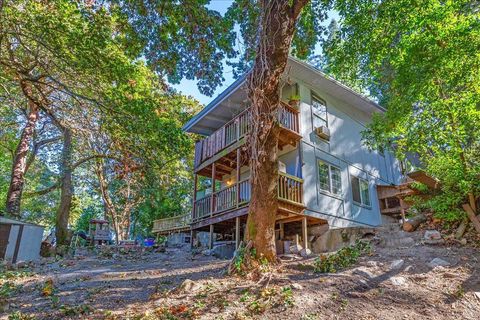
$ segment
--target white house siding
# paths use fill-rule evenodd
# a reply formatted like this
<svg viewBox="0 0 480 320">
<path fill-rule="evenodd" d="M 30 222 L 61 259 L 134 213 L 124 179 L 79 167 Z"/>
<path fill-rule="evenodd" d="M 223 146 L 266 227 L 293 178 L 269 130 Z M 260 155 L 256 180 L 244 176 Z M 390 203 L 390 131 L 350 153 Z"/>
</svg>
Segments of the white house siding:
<svg viewBox="0 0 480 320">
<path fill-rule="evenodd" d="M 303 163 L 302 174 L 304 181 L 304 202 L 307 207 L 306 213 L 327 219 L 332 227 L 345 227 L 355 225 L 365 225 L 376 226 L 381 224 L 381 219 L 375 185 L 384 184 L 398 183 L 400 179 L 400 173 L 397 161 L 387 152 L 384 156 L 376 152 L 371 152 L 361 143 L 361 133 L 370 119 L 370 115 L 331 96 L 318 88 L 314 88 L 299 81 L 299 91 L 302 101 L 300 106 L 301 118 L 301 123 L 300 127 L 302 138 L 301 146 Z M 318 159 L 335 166 L 341 169 L 342 192 L 338 195 L 334 195 L 321 191 L 318 184 L 318 174 L 317 163 Z M 312 122 L 311 101 L 312 92 L 327 103 L 327 119 L 331 137 L 328 142 L 321 139 L 315 134 Z M 371 207 L 360 206 L 353 203 L 350 179 L 351 175 L 367 180 L 369 184 L 369 188 Z"/>
</svg>

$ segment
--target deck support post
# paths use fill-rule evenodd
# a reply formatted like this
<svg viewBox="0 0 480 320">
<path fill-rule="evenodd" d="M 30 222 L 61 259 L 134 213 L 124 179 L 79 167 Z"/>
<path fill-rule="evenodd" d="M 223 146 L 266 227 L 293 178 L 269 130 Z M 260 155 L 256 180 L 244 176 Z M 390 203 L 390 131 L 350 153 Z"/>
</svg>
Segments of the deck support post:
<svg viewBox="0 0 480 320">
<path fill-rule="evenodd" d="M 279 229 L 280 227 L 279 237 L 280 239 L 278 240 L 283 240 L 284 238 L 284 224 L 283 222 L 279 222 Z"/>
<path fill-rule="evenodd" d="M 190 245 L 191 249 L 194 249 L 195 245 L 196 231 L 192 230 L 190 232 Z"/>
<path fill-rule="evenodd" d="M 212 175 L 211 179 L 212 187 L 211 185 L 212 190 L 210 208 L 210 216 L 213 216 L 214 211 L 215 199 L 215 188 L 216 182 L 215 184 L 216 171 L 216 167 L 215 163 L 212 163 Z"/>
<path fill-rule="evenodd" d="M 238 249 L 240 244 L 240 217 L 236 217 L 235 220 L 235 248 Z"/>
<path fill-rule="evenodd" d="M 197 189 L 198 175 L 196 174 L 194 174 L 194 185 L 193 200 L 192 217 L 192 221 L 194 221 L 196 217 L 196 205 Z"/>
<path fill-rule="evenodd" d="M 239 184 L 241 176 L 240 170 L 241 166 L 241 152 L 240 148 L 238 148 L 236 158 L 237 158 L 236 169 L 236 205 L 237 209 L 239 207 L 240 199 L 240 186 Z"/>
<path fill-rule="evenodd" d="M 214 225 L 212 224 L 210 225 L 209 236 L 209 248 L 210 250 L 213 249 L 214 237 Z"/>
<path fill-rule="evenodd" d="M 304 248 L 307 249 L 308 247 L 308 238 L 307 221 L 307 217 L 303 217 L 302 220 L 302 232 Z"/>
</svg>

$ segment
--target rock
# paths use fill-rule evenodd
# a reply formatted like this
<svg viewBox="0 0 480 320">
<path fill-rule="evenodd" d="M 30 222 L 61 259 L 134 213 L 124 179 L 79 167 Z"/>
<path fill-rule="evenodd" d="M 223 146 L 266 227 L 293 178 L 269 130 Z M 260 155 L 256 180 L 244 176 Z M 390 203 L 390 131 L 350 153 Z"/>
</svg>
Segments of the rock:
<svg viewBox="0 0 480 320">
<path fill-rule="evenodd" d="M 185 279 L 179 287 L 179 291 L 180 290 L 186 293 L 193 292 L 195 292 L 202 288 L 202 285 L 195 282 L 189 279 Z"/>
<path fill-rule="evenodd" d="M 424 243 L 430 245 L 441 245 L 445 243 L 445 240 L 443 239 L 434 239 L 430 240 L 424 240 Z"/>
<path fill-rule="evenodd" d="M 467 244 L 467 239 L 463 238 L 460 240 L 460 244 L 465 245 Z"/>
<path fill-rule="evenodd" d="M 394 260 L 390 265 L 390 269 L 394 270 L 399 269 L 404 265 L 404 260 L 402 259 L 397 259 L 399 260 Z"/>
<path fill-rule="evenodd" d="M 390 279 L 391 283 L 395 286 L 401 286 L 406 284 L 406 279 L 403 277 L 391 277 Z"/>
<path fill-rule="evenodd" d="M 378 267 L 378 262 L 376 261 L 367 261 L 366 264 L 366 266 L 374 268 Z"/>
<path fill-rule="evenodd" d="M 312 251 L 310 249 L 306 248 L 304 250 L 303 248 L 300 252 L 300 255 L 304 258 L 305 258 L 309 257 L 312 253 Z"/>
<path fill-rule="evenodd" d="M 294 254 L 298 254 L 302 251 L 303 247 L 300 245 L 292 245 L 291 247 L 290 245 L 289 252 Z"/>
<path fill-rule="evenodd" d="M 427 240 L 438 240 L 442 239 L 441 233 L 436 230 L 426 230 L 424 235 L 424 239 Z"/>
<path fill-rule="evenodd" d="M 428 263 L 428 266 L 432 268 L 438 267 L 440 266 L 445 267 L 450 265 L 450 263 L 440 258 L 436 258 L 434 259 Z"/>
<path fill-rule="evenodd" d="M 212 250 L 208 249 L 204 250 L 200 253 L 203 255 L 207 256 L 211 256 L 212 254 Z"/>
<path fill-rule="evenodd" d="M 479 300 L 480 300 L 480 291 L 478 292 L 474 292 L 474 296 Z"/>
<path fill-rule="evenodd" d="M 293 289 L 298 290 L 302 290 L 303 288 L 303 286 L 298 283 L 293 283 L 289 286 Z"/>
</svg>

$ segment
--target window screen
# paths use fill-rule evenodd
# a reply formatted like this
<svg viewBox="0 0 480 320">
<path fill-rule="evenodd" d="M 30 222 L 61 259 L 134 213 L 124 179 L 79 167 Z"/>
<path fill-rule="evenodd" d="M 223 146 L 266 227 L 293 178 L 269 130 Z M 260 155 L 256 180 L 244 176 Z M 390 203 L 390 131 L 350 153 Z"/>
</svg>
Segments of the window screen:
<svg viewBox="0 0 480 320">
<path fill-rule="evenodd" d="M 319 182 L 320 189 L 324 191 L 330 192 L 336 194 L 341 194 L 341 170 L 336 167 L 319 160 L 318 162 Z"/>
</svg>

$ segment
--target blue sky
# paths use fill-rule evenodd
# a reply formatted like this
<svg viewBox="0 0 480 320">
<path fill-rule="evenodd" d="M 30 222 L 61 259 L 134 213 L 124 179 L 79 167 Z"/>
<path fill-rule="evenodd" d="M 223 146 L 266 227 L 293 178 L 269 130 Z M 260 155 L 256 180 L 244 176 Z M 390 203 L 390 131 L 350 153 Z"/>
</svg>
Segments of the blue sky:
<svg viewBox="0 0 480 320">
<path fill-rule="evenodd" d="M 171 85 L 176 89 L 186 95 L 192 96 L 203 104 L 207 104 L 216 96 L 231 84 L 234 80 L 232 70 L 227 66 L 225 66 L 224 72 L 223 76 L 225 80 L 222 85 L 223 86 L 218 87 L 214 94 L 210 97 L 202 94 L 199 91 L 195 80 L 188 80 L 184 79 L 178 84 Z M 208 7 L 213 10 L 217 11 L 223 15 L 225 13 L 232 2 L 231 0 L 211 0 L 211 1 Z"/>
<path fill-rule="evenodd" d="M 201 103 L 206 105 L 215 97 L 224 90 L 232 83 L 234 82 L 233 73 L 231 67 L 225 66 L 223 76 L 225 80 L 222 85 L 218 87 L 214 94 L 210 97 L 202 94 L 199 91 L 195 80 L 188 80 L 184 79 L 178 84 L 173 84 L 172 86 L 183 94 L 194 97 L 196 99 Z M 223 15 L 231 4 L 233 0 L 211 0 L 208 6 L 210 9 L 218 11 L 219 13 Z M 335 13 L 331 13 L 328 15 L 338 20 L 338 15 Z M 319 47 L 315 49 L 317 54 L 321 51 Z M 328 24 L 330 19 L 328 19 L 326 23 Z"/>
</svg>

